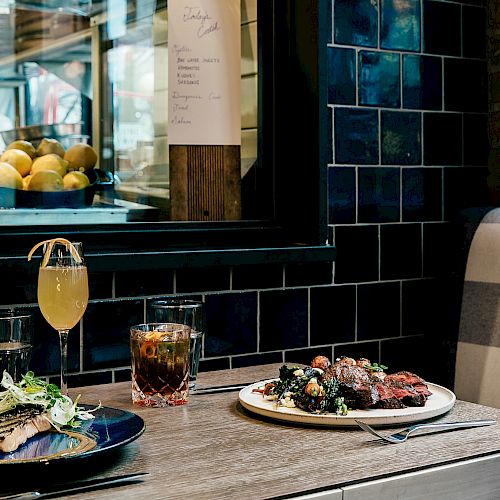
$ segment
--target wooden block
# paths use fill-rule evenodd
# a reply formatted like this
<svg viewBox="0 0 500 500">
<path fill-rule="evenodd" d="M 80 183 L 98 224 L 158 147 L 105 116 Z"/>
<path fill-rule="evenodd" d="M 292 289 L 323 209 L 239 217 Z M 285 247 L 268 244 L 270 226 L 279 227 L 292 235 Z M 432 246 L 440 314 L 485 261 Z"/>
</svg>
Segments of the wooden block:
<svg viewBox="0 0 500 500">
<path fill-rule="evenodd" d="M 241 216 L 241 173 L 240 146 L 204 145 L 194 145 L 184 146 L 175 145 L 169 147 L 171 215 L 171 220 L 213 221 L 228 220 L 239 220 Z"/>
</svg>

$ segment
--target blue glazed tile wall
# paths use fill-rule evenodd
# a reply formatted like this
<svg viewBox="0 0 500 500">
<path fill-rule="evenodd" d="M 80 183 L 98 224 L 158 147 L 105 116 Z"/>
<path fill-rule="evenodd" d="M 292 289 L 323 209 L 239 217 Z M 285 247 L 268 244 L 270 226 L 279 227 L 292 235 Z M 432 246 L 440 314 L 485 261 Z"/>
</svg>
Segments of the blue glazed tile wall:
<svg viewBox="0 0 500 500">
<path fill-rule="evenodd" d="M 432 361 L 417 368 L 448 386 L 453 382 L 454 341 L 457 334 L 460 303 L 462 262 L 457 252 L 463 245 L 463 240 L 456 239 L 457 223 L 467 211 L 490 204 L 486 182 L 489 144 L 487 127 L 488 89 L 486 32 L 487 14 L 484 1 L 404 0 L 342 1 L 332 0 L 334 34 L 328 46 L 329 51 L 349 50 L 351 61 L 355 50 L 358 63 L 356 79 L 357 101 L 337 99 L 337 80 L 345 71 L 341 64 L 329 66 L 329 107 L 332 113 L 334 154 L 329 167 L 329 222 L 332 240 L 337 247 L 333 288 L 356 295 L 356 320 L 352 335 L 343 335 L 342 352 L 378 352 L 383 362 L 396 369 L 394 357 L 399 349 L 436 353 L 444 359 L 441 369 L 431 369 Z M 332 306 L 341 300 L 331 294 Z M 344 316 L 341 324 L 350 325 Z M 348 86 L 352 95 L 352 78 Z M 335 345 L 336 355 L 342 351 Z"/>
<path fill-rule="evenodd" d="M 69 333 L 70 386 L 130 380 L 128 326 L 148 320 L 148 307 L 152 301 L 173 296 L 204 301 L 206 328 L 200 371 L 206 371 L 286 361 L 308 363 L 314 355 L 366 357 L 389 366 L 390 370 L 411 369 L 437 383 L 452 386 L 454 348 L 458 327 L 461 287 L 460 260 L 455 251 L 463 245 L 463 238 L 456 230 L 456 222 L 465 211 L 485 205 L 488 149 L 487 129 L 486 8 L 482 0 L 454 1 L 432 0 L 332 0 L 328 6 L 331 19 L 327 51 L 327 132 L 329 241 L 338 246 L 336 263 L 270 264 L 199 269 L 158 270 L 152 273 L 90 272 L 90 304 L 82 322 Z M 41 317 L 36 304 L 36 273 L 29 269 L 22 273 L 2 269 L 2 278 L 17 285 L 0 292 L 0 305 L 34 313 L 36 321 L 36 336 L 32 367 L 38 373 L 57 382 L 59 355 L 57 336 Z"/>
</svg>

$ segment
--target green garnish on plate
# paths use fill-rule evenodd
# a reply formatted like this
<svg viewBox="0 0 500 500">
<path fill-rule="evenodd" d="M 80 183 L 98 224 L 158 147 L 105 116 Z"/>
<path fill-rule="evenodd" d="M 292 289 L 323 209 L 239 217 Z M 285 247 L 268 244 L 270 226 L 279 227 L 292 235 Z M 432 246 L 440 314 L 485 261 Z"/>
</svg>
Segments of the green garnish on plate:
<svg viewBox="0 0 500 500">
<path fill-rule="evenodd" d="M 75 428 L 80 426 L 79 420 L 88 420 L 94 418 L 93 412 L 102 406 L 100 404 L 95 408 L 90 411 L 78 406 L 79 396 L 74 401 L 67 396 L 63 395 L 58 387 L 54 384 L 48 383 L 41 379 L 35 376 L 33 372 L 29 371 L 23 376 L 21 381 L 16 383 L 8 373 L 4 370 L 0 386 L 0 414 L 11 410 L 20 405 L 34 405 L 42 407 L 44 414 L 53 427 L 58 430 L 62 427 L 68 427 Z"/>
</svg>

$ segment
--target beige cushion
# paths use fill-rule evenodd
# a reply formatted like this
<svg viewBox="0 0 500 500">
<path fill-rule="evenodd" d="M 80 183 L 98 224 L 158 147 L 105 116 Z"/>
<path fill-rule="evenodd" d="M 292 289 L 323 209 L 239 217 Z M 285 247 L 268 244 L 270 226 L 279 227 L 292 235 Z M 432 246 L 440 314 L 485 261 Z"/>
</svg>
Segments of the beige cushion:
<svg viewBox="0 0 500 500">
<path fill-rule="evenodd" d="M 456 361 L 455 390 L 458 398 L 500 408 L 500 208 L 491 211 L 483 218 L 474 235 L 469 252 L 465 277 Z"/>
</svg>

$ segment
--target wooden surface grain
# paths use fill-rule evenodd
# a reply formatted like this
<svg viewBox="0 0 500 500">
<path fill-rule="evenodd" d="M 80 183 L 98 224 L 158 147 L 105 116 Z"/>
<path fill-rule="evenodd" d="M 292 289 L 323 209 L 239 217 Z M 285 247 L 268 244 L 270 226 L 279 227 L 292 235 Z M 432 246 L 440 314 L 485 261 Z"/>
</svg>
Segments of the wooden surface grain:
<svg viewBox="0 0 500 500">
<path fill-rule="evenodd" d="M 122 408 L 140 415 L 145 421 L 146 431 L 138 440 L 103 456 L 73 462 L 70 466 L 47 466 L 51 477 L 63 477 L 67 480 L 115 475 L 120 473 L 149 472 L 147 479 L 141 483 L 77 495 L 70 498 L 99 499 L 104 493 L 107 499 L 146 498 L 150 499 L 177 498 L 246 498 L 259 499 L 301 494 L 317 490 L 333 488 L 500 452 L 500 425 L 416 437 L 401 445 L 384 444 L 362 430 L 301 427 L 260 418 L 244 410 L 238 402 L 238 392 L 215 394 L 192 394 L 187 405 L 167 408 L 143 408 L 132 405 L 130 398 L 130 383 L 122 383 L 69 390 L 71 395 L 82 394 L 81 401 L 92 405 L 100 399 L 105 406 Z M 200 374 L 198 387 L 251 382 L 276 376 L 280 364 Z M 454 408 L 437 421 L 479 419 L 500 419 L 500 410 L 458 401 Z"/>
</svg>

